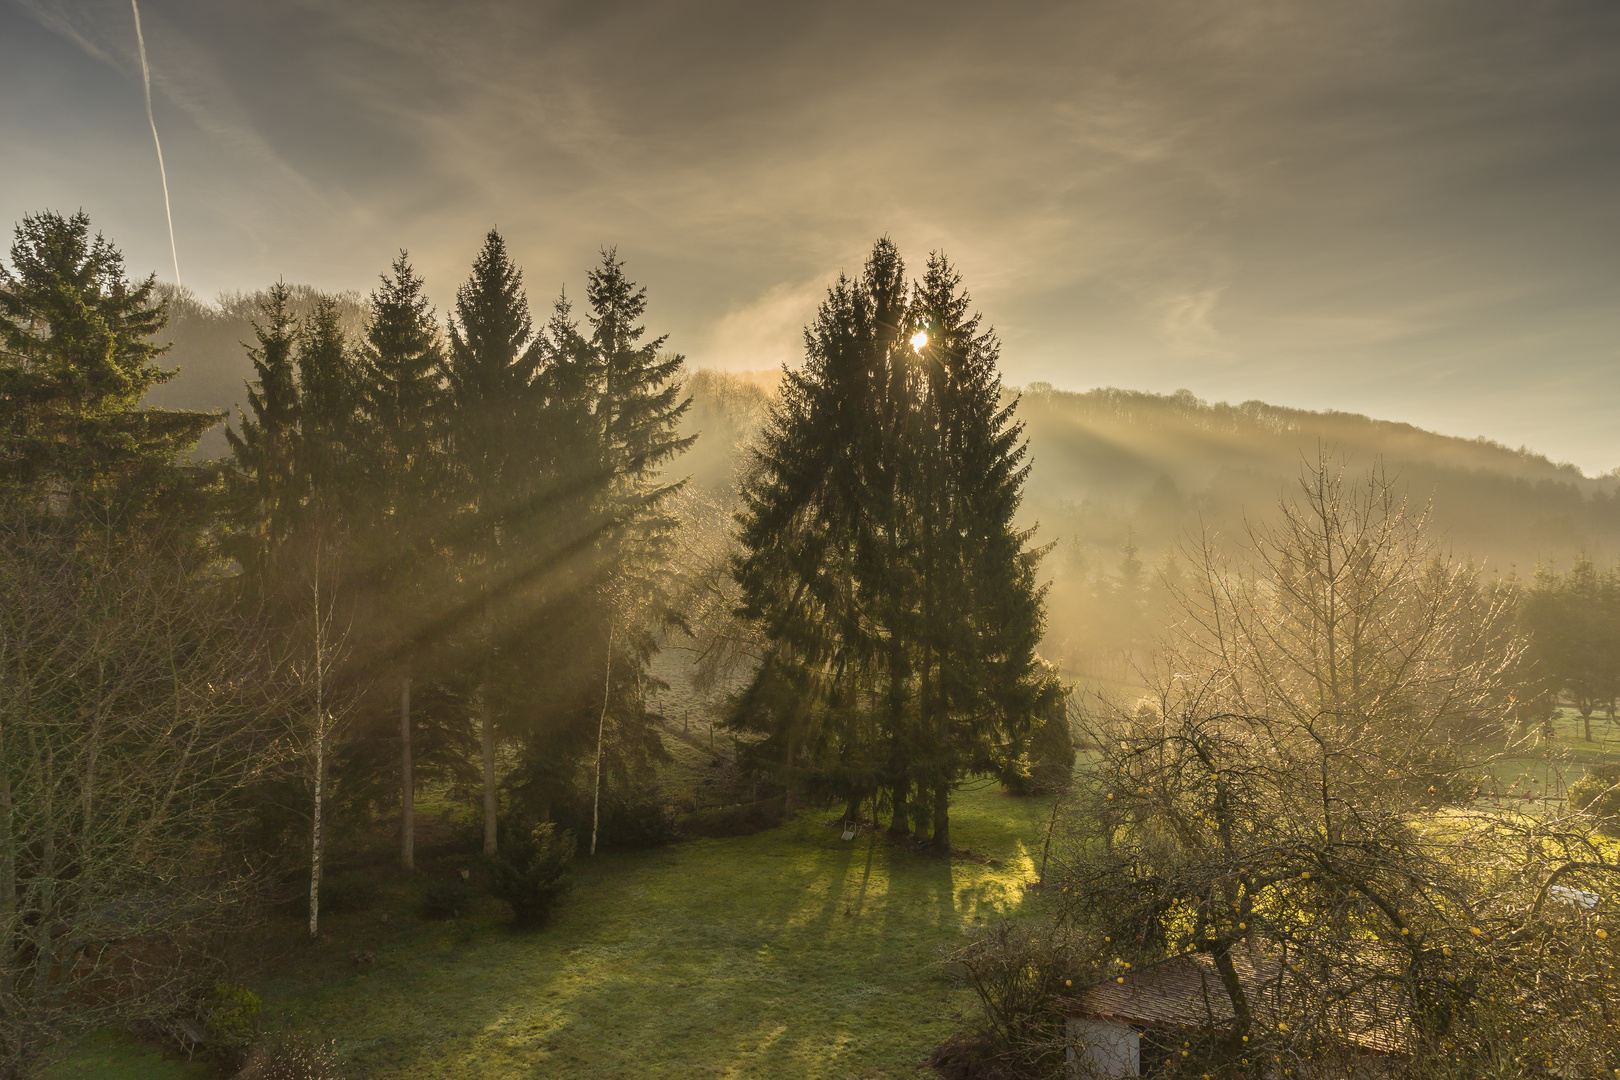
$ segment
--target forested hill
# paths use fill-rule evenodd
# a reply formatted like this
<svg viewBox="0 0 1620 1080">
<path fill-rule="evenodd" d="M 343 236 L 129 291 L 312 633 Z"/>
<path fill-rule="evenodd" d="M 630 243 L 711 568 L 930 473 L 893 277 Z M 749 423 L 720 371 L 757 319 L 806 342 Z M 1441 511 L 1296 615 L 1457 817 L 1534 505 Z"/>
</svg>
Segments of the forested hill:
<svg viewBox="0 0 1620 1080">
<path fill-rule="evenodd" d="M 1244 514 L 1263 515 L 1297 479 L 1302 462 L 1326 448 L 1358 470 L 1380 461 L 1418 505 L 1432 500 L 1434 525 L 1456 554 L 1475 558 L 1503 572 L 1514 564 L 1527 574 L 1539 560 L 1565 560 L 1583 550 L 1603 562 L 1620 551 L 1620 477 L 1593 478 L 1527 450 L 1516 450 L 1482 439 L 1462 439 L 1357 414 L 1291 409 L 1253 401 L 1237 405 L 1204 402 L 1186 391 L 1163 395 L 1108 388 L 1075 394 L 1037 383 L 1024 390 L 1019 414 L 1027 426 L 1033 468 L 1026 503 L 1049 537 L 1060 537 L 1068 559 L 1106 557 L 1131 539 L 1147 558 L 1200 524 L 1223 535 L 1241 531 Z"/>
</svg>

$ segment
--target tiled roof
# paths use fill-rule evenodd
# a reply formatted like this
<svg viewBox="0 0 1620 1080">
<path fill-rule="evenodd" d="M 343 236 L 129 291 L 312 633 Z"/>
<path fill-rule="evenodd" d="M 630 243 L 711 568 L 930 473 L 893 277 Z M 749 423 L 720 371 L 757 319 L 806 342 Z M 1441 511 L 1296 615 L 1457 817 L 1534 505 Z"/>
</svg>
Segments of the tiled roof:
<svg viewBox="0 0 1620 1080">
<path fill-rule="evenodd" d="M 1085 988 L 1068 1001 L 1065 1014 L 1111 1020 L 1134 1025 L 1194 1028 L 1229 1025 L 1235 1017 L 1232 1005 L 1212 958 L 1203 954 L 1176 956 Z M 1404 1013 L 1395 994 L 1362 991 L 1330 1006 L 1337 1014 L 1329 1026 L 1359 1048 L 1379 1053 L 1398 1052 L 1403 1045 Z M 1300 978 L 1285 970 L 1279 959 L 1259 951 L 1234 950 L 1231 955 L 1257 1024 L 1272 1026 L 1285 1019 L 1288 1011 L 1287 981 Z"/>
</svg>

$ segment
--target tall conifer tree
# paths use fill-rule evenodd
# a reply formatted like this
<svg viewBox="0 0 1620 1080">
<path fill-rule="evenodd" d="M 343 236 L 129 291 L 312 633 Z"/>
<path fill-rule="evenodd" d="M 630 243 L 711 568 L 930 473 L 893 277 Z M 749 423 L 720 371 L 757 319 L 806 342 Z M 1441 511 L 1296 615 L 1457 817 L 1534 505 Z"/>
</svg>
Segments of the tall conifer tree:
<svg viewBox="0 0 1620 1080">
<path fill-rule="evenodd" d="M 353 354 L 341 328 L 337 300 L 321 296 L 305 320 L 297 360 L 300 401 L 299 469 L 309 498 L 319 513 L 327 518 L 339 519 L 339 502 L 354 484 L 358 374 Z"/>
<path fill-rule="evenodd" d="M 615 253 L 609 250 L 587 278 L 585 327 L 574 321 L 568 300 L 560 298 L 538 344 L 543 357 L 533 386 L 543 405 L 545 431 L 539 454 L 547 464 L 545 485 L 531 497 L 532 526 L 520 532 L 532 549 L 523 556 L 524 565 L 545 572 L 533 591 L 527 635 L 508 631 L 509 648 L 526 650 L 528 670 L 545 672 L 549 683 L 537 690 L 524 740 L 524 760 L 517 786 L 525 800 L 545 812 L 562 799 L 578 806 L 582 764 L 590 765 L 600 750 L 605 777 L 650 779 L 650 764 L 663 752 L 653 720 L 645 708 L 648 665 L 657 647 L 656 626 L 671 619 L 668 563 L 676 520 L 665 505 L 681 483 L 664 479 L 663 470 L 693 442 L 677 430 L 689 403 L 678 380 L 684 358 L 664 352 L 665 337 L 646 339 L 646 292 L 629 280 Z M 583 783 L 595 787 L 594 767 Z"/>
<path fill-rule="evenodd" d="M 407 730 L 396 720 L 395 705 L 404 711 L 407 681 L 415 675 L 440 676 L 446 667 L 441 615 L 456 600 L 447 563 L 450 495 L 447 437 L 448 410 L 441 334 L 422 282 L 403 251 L 373 293 L 354 386 L 355 413 L 345 472 L 352 480 L 345 575 L 356 595 L 357 616 L 350 634 L 351 666 L 378 681 L 378 696 L 363 709 L 341 765 L 340 788 L 348 799 L 379 798 Z"/>
<path fill-rule="evenodd" d="M 1004 401 L 997 365 L 999 345 L 992 330 L 982 330 L 958 275 L 942 255 L 933 254 L 912 299 L 911 323 L 927 338 L 916 350 L 925 377 L 915 444 L 918 540 L 914 546 L 921 613 L 918 638 L 921 717 L 917 777 L 930 796 L 934 844 L 949 848 L 948 791 L 967 772 L 995 773 L 1025 767 L 1019 759 L 1044 701 L 1058 691 L 1035 654 L 1044 626 L 1041 589 L 1035 582 L 1035 564 L 1046 549 L 1026 550 L 1033 531 L 1018 529 L 1014 522 L 1029 469 L 1021 425 L 1013 419 L 1017 401 Z"/>
<path fill-rule="evenodd" d="M 856 280 L 839 277 L 805 334 L 806 360 L 802 371 L 784 370 L 782 397 L 773 410 L 744 490 L 740 535 L 745 552 L 736 565 L 746 615 L 759 620 L 770 645 L 765 661 L 741 701 L 736 723 L 767 735 L 766 757 L 782 764 L 792 783 L 846 800 L 850 814 L 881 785 L 888 788 L 897 827 L 906 828 L 908 787 L 896 784 L 895 762 L 904 760 L 906 662 L 883 629 L 898 617 L 892 598 L 869 592 L 869 579 L 899 568 L 892 561 L 902 514 L 895 505 L 904 465 L 894 457 L 901 444 L 893 423 L 905 415 L 906 373 L 890 369 L 904 307 L 904 272 L 895 247 L 884 239 Z"/>
<path fill-rule="evenodd" d="M 739 703 L 735 724 L 767 735 L 765 751 L 794 780 L 855 802 L 877 788 L 887 793 L 896 834 L 933 825 L 935 845 L 949 849 L 948 791 L 963 775 L 1015 769 L 1043 696 L 1054 692 L 1033 652 L 1041 631 L 1041 594 L 1033 578 L 1040 553 L 1024 550 L 1030 535 L 1012 524 L 1027 470 L 1014 404 L 1002 402 L 995 339 L 971 316 L 957 275 L 939 255 L 931 259 L 924 281 L 908 291 L 897 249 L 879 240 L 859 279 L 835 283 L 806 336 L 806 364 L 801 372 L 788 371 L 744 494 L 737 575 L 744 601 L 741 613 L 758 621 L 768 644 L 766 659 Z"/>
<path fill-rule="evenodd" d="M 258 345 L 246 347 L 257 378 L 247 386 L 248 406 L 242 411 L 239 430 L 226 429 L 227 441 L 232 451 L 233 467 L 227 474 L 234 523 L 225 549 L 241 563 L 248 592 L 260 603 L 284 603 L 280 558 L 286 553 L 302 514 L 304 487 L 300 473 L 300 395 L 294 367 L 299 334 L 288 288 L 279 281 L 268 290 L 253 325 Z"/>
<path fill-rule="evenodd" d="M 46 212 L 25 217 L 16 229 L 9 268 L 0 263 L 0 479 L 9 493 L 39 510 L 126 527 L 138 521 L 175 531 L 176 522 L 198 524 L 196 492 L 202 473 L 178 461 L 219 418 L 218 414 L 143 407 L 144 393 L 178 374 L 156 364 L 168 347 L 152 342 L 167 324 L 167 309 L 157 294 L 155 276 L 133 283 L 126 277 L 122 255 L 104 237 L 92 236 L 84 212 L 68 217 Z"/>
<path fill-rule="evenodd" d="M 474 263 L 470 278 L 459 290 L 449 325 L 450 348 L 446 374 L 455 423 L 448 426 L 464 523 L 455 530 L 461 551 L 462 578 L 475 593 L 463 600 L 479 613 L 469 637 L 478 704 L 483 783 L 485 852 L 493 855 L 497 845 L 497 797 L 494 772 L 496 739 L 492 673 L 498 646 L 498 629 L 494 626 L 493 593 L 507 569 L 502 547 L 510 544 L 512 518 L 522 500 L 524 484 L 539 465 L 533 452 L 535 440 L 532 385 L 541 354 L 531 346 L 532 322 L 519 271 L 508 256 L 502 237 L 492 229 Z"/>
</svg>

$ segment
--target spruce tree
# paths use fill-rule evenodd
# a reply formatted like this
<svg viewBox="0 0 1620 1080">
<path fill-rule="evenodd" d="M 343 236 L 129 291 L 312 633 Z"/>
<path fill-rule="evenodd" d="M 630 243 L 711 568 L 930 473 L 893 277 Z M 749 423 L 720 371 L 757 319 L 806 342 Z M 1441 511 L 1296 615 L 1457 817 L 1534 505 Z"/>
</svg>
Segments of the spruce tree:
<svg viewBox="0 0 1620 1080">
<path fill-rule="evenodd" d="M 892 368 L 904 305 L 904 272 L 895 247 L 883 239 L 857 279 L 839 277 L 805 334 L 806 358 L 803 370 L 784 369 L 782 393 L 770 416 L 743 489 L 739 536 L 744 550 L 734 569 L 743 595 L 742 614 L 758 621 L 768 643 L 766 655 L 732 722 L 766 737 L 761 756 L 779 764 L 789 785 L 843 799 L 851 816 L 880 786 L 888 790 L 896 829 L 907 829 L 908 660 L 888 628 L 903 620 L 905 568 L 895 560 L 907 514 L 898 502 L 906 472 L 900 428 L 907 416 L 908 373 Z"/>
<path fill-rule="evenodd" d="M 600 379 L 594 411 L 602 485 L 595 521 L 598 528 L 589 584 L 588 622 L 583 640 L 601 645 L 600 664 L 586 664 L 584 670 L 602 673 L 601 698 L 594 693 L 586 700 L 599 707 L 596 757 L 609 753 L 608 767 L 625 779 L 635 772 L 648 779 L 650 763 L 662 755 L 662 745 L 644 701 L 648 666 L 657 649 L 657 629 L 677 620 L 671 608 L 670 559 L 677 522 L 667 503 L 685 481 L 665 479 L 664 468 L 696 440 L 679 434 L 680 421 L 691 405 L 680 380 L 685 357 L 665 351 L 667 334 L 649 339 L 641 322 L 647 307 L 646 291 L 629 279 L 613 248 L 587 276 L 586 301 L 590 336 L 582 341 L 587 369 Z M 603 736 L 611 732 L 612 748 L 603 746 Z M 599 789 L 602 766 L 597 766 L 595 784 Z"/>
<path fill-rule="evenodd" d="M 448 667 L 445 625 L 458 598 L 447 561 L 451 520 L 447 430 L 448 413 L 441 334 L 422 282 L 403 251 L 372 295 L 354 386 L 355 413 L 344 467 L 351 491 L 343 530 L 345 579 L 356 613 L 349 636 L 350 672 L 364 676 L 377 690 L 355 719 L 354 734 L 339 754 L 338 792 L 349 804 L 383 799 L 407 730 L 401 721 L 408 680 L 414 680 L 412 729 L 424 713 L 435 720 L 439 740 L 459 747 L 458 720 L 446 715 L 446 688 L 438 684 Z M 432 689 L 436 707 L 419 708 L 428 698 Z M 342 390 L 339 382 L 331 387 L 336 405 Z"/>
<path fill-rule="evenodd" d="M 261 603 L 284 600 L 277 561 L 287 550 L 300 519 L 305 492 L 299 467 L 300 431 L 300 398 L 294 358 L 298 335 L 287 286 L 279 281 L 267 293 L 253 325 L 258 347 L 246 347 L 257 377 L 247 388 L 248 406 L 241 412 L 240 431 L 226 429 L 233 460 L 227 476 L 233 523 L 225 548 L 243 567 L 243 581 L 251 595 Z"/>
<path fill-rule="evenodd" d="M 386 520 L 403 548 L 416 547 L 412 541 L 431 528 L 426 518 L 416 512 L 433 503 L 443 475 L 444 359 L 434 314 L 423 288 L 404 251 L 392 265 L 393 277 L 382 275 L 382 285 L 371 294 L 371 316 L 365 331 L 358 405 L 366 433 L 362 459 L 366 496 L 375 502 L 377 519 Z"/>
<path fill-rule="evenodd" d="M 90 235 L 89 219 L 82 211 L 68 218 L 50 211 L 25 217 L 16 228 L 10 267 L 0 264 L 0 484 L 27 507 L 61 516 L 126 527 L 142 521 L 171 531 L 200 524 L 199 484 L 206 476 L 178 461 L 220 417 L 212 413 L 142 407 L 144 393 L 178 374 L 155 362 L 169 347 L 152 342 L 168 322 L 154 275 L 134 284 L 126 277 L 122 255 L 106 238 Z"/>
<path fill-rule="evenodd" d="M 537 344 L 542 358 L 533 386 L 542 403 L 544 433 L 539 450 L 545 481 L 524 504 L 531 508 L 529 527 L 514 530 L 526 548 L 521 557 L 529 597 L 526 620 L 512 622 L 502 640 L 526 670 L 543 673 L 544 686 L 534 687 L 516 792 L 544 815 L 567 803 L 572 814 L 594 801 L 598 757 L 606 780 L 651 782 L 651 763 L 663 754 L 654 719 L 646 710 L 645 691 L 659 626 L 672 620 L 668 563 L 676 520 L 665 505 L 681 484 L 664 478 L 664 468 L 693 441 L 677 431 L 688 404 L 678 378 L 684 358 L 664 352 L 665 337 L 648 338 L 643 326 L 647 293 L 629 280 L 615 254 L 609 250 L 587 280 L 585 326 L 575 323 L 567 298 L 560 299 Z M 574 823 L 589 831 L 589 814 Z"/>
<path fill-rule="evenodd" d="M 767 643 L 765 658 L 733 717 L 734 725 L 766 735 L 763 756 L 782 763 L 788 781 L 847 799 L 850 812 L 876 788 L 887 793 L 893 833 L 923 832 L 931 821 L 935 845 L 949 849 L 948 792 L 964 775 L 1017 771 L 1036 716 L 1058 689 L 1034 654 L 1042 629 L 1041 596 L 1034 574 L 1040 552 L 1024 550 L 1030 534 L 1013 525 L 1027 471 L 1015 404 L 1002 401 L 995 337 L 971 315 L 956 272 L 936 254 L 922 282 L 908 290 L 897 249 L 881 239 L 858 280 L 836 282 L 807 333 L 804 370 L 788 372 L 743 493 L 736 574 L 743 596 L 741 614 L 756 621 Z"/>
<path fill-rule="evenodd" d="M 342 331 L 337 300 L 321 296 L 304 322 L 297 357 L 300 409 L 299 470 L 314 512 L 325 518 L 341 520 L 341 501 L 354 485 L 358 374 L 354 355 Z"/>
<path fill-rule="evenodd" d="M 913 296 L 911 321 L 927 338 L 916 351 L 926 375 L 917 449 L 920 535 L 917 546 L 922 633 L 918 636 L 922 730 L 919 776 L 931 795 L 934 845 L 949 849 L 948 793 L 952 784 L 969 772 L 997 774 L 1026 766 L 1017 760 L 1034 729 L 1038 713 L 1059 690 L 1035 653 L 1043 631 L 1042 590 L 1035 582 L 1035 565 L 1045 549 L 1027 550 L 1032 531 L 1019 529 L 1014 522 L 1029 469 L 1021 425 L 1013 419 L 1017 401 L 1004 401 L 998 370 L 999 345 L 992 330 L 982 329 L 955 270 L 936 252 Z"/>
<path fill-rule="evenodd" d="M 493 597 L 507 570 L 502 548 L 510 539 L 512 516 L 522 498 L 522 488 L 535 469 L 531 385 L 541 355 L 531 347 L 532 323 L 519 269 L 509 259 L 502 237 L 492 229 L 474 263 L 470 278 L 459 290 L 449 325 L 450 349 L 445 371 L 454 420 L 446 428 L 456 473 L 457 503 L 463 522 L 455 529 L 462 577 L 472 592 L 461 601 L 477 613 L 466 651 L 478 702 L 483 784 L 485 852 L 493 855 L 497 845 L 497 803 L 494 772 L 495 732 L 493 669 L 496 657 L 498 631 L 494 624 Z"/>
</svg>

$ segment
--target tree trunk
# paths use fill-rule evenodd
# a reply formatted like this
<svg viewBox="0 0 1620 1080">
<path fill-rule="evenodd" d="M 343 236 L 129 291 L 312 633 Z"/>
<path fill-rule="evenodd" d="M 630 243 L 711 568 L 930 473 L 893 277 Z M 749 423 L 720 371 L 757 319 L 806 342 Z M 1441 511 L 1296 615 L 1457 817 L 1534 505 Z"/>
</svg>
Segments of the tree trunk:
<svg viewBox="0 0 1620 1080">
<path fill-rule="evenodd" d="M 17 906 L 17 866 L 12 795 L 8 768 L 0 768 L 0 926 L 13 927 Z M 13 989 L 11 947 L 9 942 L 0 947 L 0 1000 L 8 1000 Z M 4 727 L 0 724 L 0 762 L 4 762 Z"/>
<path fill-rule="evenodd" d="M 407 676 L 401 682 L 401 734 L 402 804 L 401 867 L 407 871 L 414 871 L 414 786 L 412 757 L 410 680 Z"/>
<path fill-rule="evenodd" d="M 483 774 L 484 846 L 484 853 L 489 856 L 497 854 L 497 803 L 495 785 L 495 748 L 491 712 L 486 681 L 480 693 L 480 732 Z"/>
<path fill-rule="evenodd" d="M 936 850 L 948 854 L 951 848 L 948 804 L 949 786 L 943 783 L 934 788 L 933 811 L 933 830 L 932 843 Z"/>
<path fill-rule="evenodd" d="M 611 668 L 613 637 L 613 625 L 610 619 L 604 681 L 604 698 L 600 717 L 595 759 L 595 771 L 593 791 L 593 815 L 590 848 L 590 856 L 595 857 L 598 836 L 602 757 L 605 732 L 605 722 L 611 691 Z M 712 721 L 711 723 L 711 747 L 712 745 Z"/>
<path fill-rule="evenodd" d="M 899 836 L 906 836 L 909 832 L 909 819 L 907 801 L 908 793 L 906 784 L 896 784 L 892 791 L 893 816 L 889 829 L 890 833 Z"/>
<path fill-rule="evenodd" d="M 324 757 L 325 739 L 324 720 L 318 720 L 315 744 L 314 790 L 312 822 L 312 855 L 309 908 L 309 934 L 312 940 L 318 938 L 319 890 L 322 873 L 324 780 L 325 762 Z"/>
<path fill-rule="evenodd" d="M 1233 960 L 1230 954 L 1230 946 L 1224 946 L 1216 949 L 1213 957 L 1216 967 L 1233 1007 L 1236 1028 L 1235 1035 L 1240 1036 L 1247 1035 L 1252 1025 L 1252 1017 L 1248 1002 Z"/>
<path fill-rule="evenodd" d="M 314 617 L 314 745 L 315 755 L 313 784 L 314 792 L 312 815 L 312 853 L 309 912 L 309 933 L 312 940 L 318 938 L 319 889 L 322 873 L 325 760 L 324 754 L 327 735 L 324 694 L 324 678 L 326 671 L 326 637 L 321 605 L 319 546 L 317 542 L 312 590 Z"/>
</svg>

